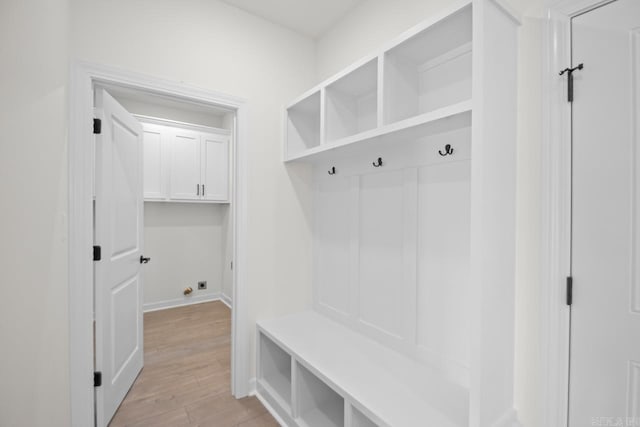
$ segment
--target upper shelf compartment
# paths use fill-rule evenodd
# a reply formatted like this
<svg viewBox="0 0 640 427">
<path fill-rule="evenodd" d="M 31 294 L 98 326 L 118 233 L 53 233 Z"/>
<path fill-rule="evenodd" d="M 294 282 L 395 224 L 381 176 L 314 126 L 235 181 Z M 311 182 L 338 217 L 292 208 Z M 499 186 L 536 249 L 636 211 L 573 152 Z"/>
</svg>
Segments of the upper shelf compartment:
<svg viewBox="0 0 640 427">
<path fill-rule="evenodd" d="M 294 156 L 320 145 L 321 125 L 321 94 L 318 90 L 287 109 L 287 128 L 286 135 L 288 156 Z"/>
<path fill-rule="evenodd" d="M 357 150 L 372 143 L 385 144 L 396 144 L 408 139 L 418 139 L 433 133 L 455 130 L 457 126 L 468 126 L 472 113 L 472 4 L 469 0 L 449 14 L 412 29 L 373 55 L 367 57 L 321 84 L 287 109 L 287 136 L 284 148 L 284 161 L 316 161 L 327 155 L 341 155 L 347 146 Z"/>
<path fill-rule="evenodd" d="M 427 28 L 387 51 L 384 57 L 384 124 L 390 124 L 467 100 L 471 99 L 472 56 L 471 52 L 472 38 L 472 6 L 468 5 L 442 20 Z"/>
<path fill-rule="evenodd" d="M 331 142 L 369 130 L 373 129 L 377 126 L 378 96 L 378 63 L 376 58 L 327 86 L 326 91 L 326 116 L 327 142 Z"/>
</svg>

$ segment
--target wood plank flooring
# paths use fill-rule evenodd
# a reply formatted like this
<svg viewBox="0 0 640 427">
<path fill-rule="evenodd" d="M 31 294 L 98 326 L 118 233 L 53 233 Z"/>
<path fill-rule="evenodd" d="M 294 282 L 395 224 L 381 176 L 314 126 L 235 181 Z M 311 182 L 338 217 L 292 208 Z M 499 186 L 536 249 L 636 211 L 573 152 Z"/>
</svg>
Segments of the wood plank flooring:
<svg viewBox="0 0 640 427">
<path fill-rule="evenodd" d="M 230 386 L 230 353 L 231 311 L 222 302 L 211 302 L 144 314 L 145 367 L 131 389 L 110 423 L 110 427 L 275 427 L 279 425 L 254 396 L 238 400 L 232 397 Z"/>
</svg>

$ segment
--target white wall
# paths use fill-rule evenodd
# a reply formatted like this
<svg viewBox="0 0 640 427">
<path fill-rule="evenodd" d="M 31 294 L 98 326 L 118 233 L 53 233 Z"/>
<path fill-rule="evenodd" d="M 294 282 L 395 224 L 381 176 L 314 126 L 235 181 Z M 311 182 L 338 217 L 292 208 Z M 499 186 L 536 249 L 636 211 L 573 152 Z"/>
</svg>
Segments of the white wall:
<svg viewBox="0 0 640 427">
<path fill-rule="evenodd" d="M 66 0 L 35 1 L 31 0 L 0 1 L 0 159 L 0 193 L 3 199 L 0 218 L 0 426 L 68 426 L 70 417 L 69 398 L 67 255 L 67 203 L 66 86 L 68 75 L 67 27 L 68 23 L 68 5 Z"/>
<path fill-rule="evenodd" d="M 517 201 L 516 308 L 515 404 L 520 420 L 525 427 L 541 427 L 543 411 L 541 404 L 542 391 L 540 380 L 545 374 L 543 370 L 543 358 L 538 349 L 540 341 L 540 298 L 538 284 L 540 280 L 540 181 L 540 152 L 542 133 L 541 95 L 542 91 L 542 19 L 537 16 L 543 4 L 543 0 L 511 0 L 507 3 L 516 11 L 526 16 L 520 31 L 519 54 L 518 163 Z M 393 0 L 364 0 L 317 42 L 317 64 L 319 81 L 329 77 L 404 31 L 450 6 L 451 0 Z"/>
<path fill-rule="evenodd" d="M 141 0 L 133 2 L 126 0 L 71 0 L 71 58 L 114 66 L 246 98 L 249 102 L 248 195 L 248 241 L 243 243 L 249 252 L 246 267 L 248 271 L 249 325 L 254 325 L 257 317 L 281 314 L 311 305 L 310 229 L 309 219 L 311 200 L 303 177 L 310 172 L 303 167 L 287 168 L 281 163 L 282 119 L 282 106 L 313 84 L 315 77 L 315 47 L 311 40 L 215 0 Z M 252 335 L 246 343 L 251 347 L 253 360 L 254 339 Z"/>
<path fill-rule="evenodd" d="M 225 220 L 229 205 L 145 202 L 144 221 L 145 256 L 151 257 L 151 262 L 144 267 L 144 306 L 145 310 L 180 304 L 186 304 L 206 298 L 219 297 L 222 291 L 223 261 L 226 257 L 225 250 Z M 198 290 L 197 282 L 207 280 L 207 290 Z M 193 289 L 192 295 L 186 296 L 182 293 L 187 286 Z"/>
</svg>

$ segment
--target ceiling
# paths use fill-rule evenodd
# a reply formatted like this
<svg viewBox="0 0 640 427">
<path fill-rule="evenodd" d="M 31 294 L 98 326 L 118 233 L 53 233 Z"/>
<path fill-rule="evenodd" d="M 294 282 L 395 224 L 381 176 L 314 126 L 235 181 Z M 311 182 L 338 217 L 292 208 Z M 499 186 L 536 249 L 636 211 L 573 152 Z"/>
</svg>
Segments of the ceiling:
<svg viewBox="0 0 640 427">
<path fill-rule="evenodd" d="M 316 38 L 322 35 L 344 16 L 351 9 L 363 0 L 221 0 L 226 3 L 234 6 L 305 35 Z"/>
</svg>

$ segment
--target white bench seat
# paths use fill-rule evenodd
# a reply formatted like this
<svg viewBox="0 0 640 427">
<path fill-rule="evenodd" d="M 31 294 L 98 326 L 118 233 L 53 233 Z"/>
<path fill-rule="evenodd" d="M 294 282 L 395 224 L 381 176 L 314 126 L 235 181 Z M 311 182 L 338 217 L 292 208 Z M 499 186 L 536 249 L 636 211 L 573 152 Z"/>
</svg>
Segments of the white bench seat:
<svg viewBox="0 0 640 427">
<path fill-rule="evenodd" d="M 395 427 L 462 427 L 468 425 L 468 390 L 443 377 L 440 373 L 343 326 L 336 322 L 313 311 L 309 311 L 277 319 L 258 322 L 258 340 L 268 340 L 265 345 L 279 347 L 274 351 L 291 356 L 290 365 L 283 365 L 282 375 L 269 375 L 266 367 L 261 365 L 268 356 L 264 354 L 258 356 L 258 382 L 257 387 L 259 396 L 271 406 L 280 406 L 273 409 L 286 424 L 309 427 L 373 425 Z M 311 375 L 317 377 L 318 383 L 323 383 L 335 392 L 333 397 L 316 383 L 308 387 L 299 383 L 308 383 Z M 322 396 L 309 398 L 309 388 L 313 394 L 317 388 Z M 327 414 L 332 421 L 315 422 Z M 310 408 L 308 402 L 317 403 L 319 408 Z M 335 415 L 339 411 L 345 412 L 344 420 L 340 420 L 342 413 Z M 327 411 L 323 411 L 322 405 L 331 406 Z M 291 368 L 291 376 L 286 372 L 287 366 Z M 343 406 L 335 399 L 343 399 Z M 325 395 L 329 402 L 325 404 Z M 307 393 L 304 398 L 300 393 Z"/>
</svg>

